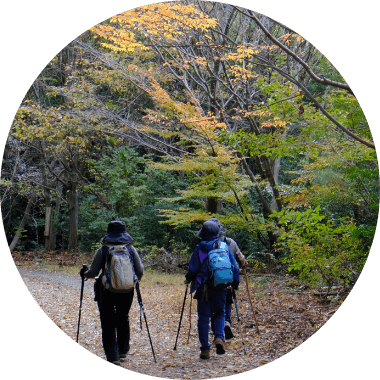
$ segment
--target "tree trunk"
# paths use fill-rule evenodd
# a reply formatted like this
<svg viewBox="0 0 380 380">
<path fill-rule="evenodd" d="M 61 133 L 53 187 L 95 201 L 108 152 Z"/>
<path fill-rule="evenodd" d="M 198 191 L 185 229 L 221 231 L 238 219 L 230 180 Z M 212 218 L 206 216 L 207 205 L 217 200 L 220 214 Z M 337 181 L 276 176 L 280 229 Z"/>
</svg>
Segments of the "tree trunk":
<svg viewBox="0 0 380 380">
<path fill-rule="evenodd" d="M 209 212 L 213 214 L 221 214 L 222 210 L 222 201 L 217 199 L 217 198 L 212 197 L 208 197 L 206 200 L 205 204 L 205 208 L 207 212 Z"/>
<path fill-rule="evenodd" d="M 277 186 L 277 182 L 274 176 L 274 173 L 272 172 L 270 162 L 268 157 L 263 156 L 262 159 L 264 168 L 266 172 L 266 175 L 272 189 L 273 193 L 273 197 L 278 211 L 282 211 L 282 202 L 280 198 L 280 194 L 278 189 Z"/>
<path fill-rule="evenodd" d="M 274 163 L 273 174 L 274 181 L 277 185 L 278 184 L 278 180 L 281 162 L 281 157 L 279 157 L 275 159 Z M 276 199 L 275 195 L 274 195 L 271 202 L 271 208 L 275 210 L 279 211 L 278 207 L 278 203 Z M 285 140 L 287 135 L 287 131 L 286 128 L 282 134 L 282 139 Z"/>
<path fill-rule="evenodd" d="M 51 250 L 55 250 L 56 248 L 56 242 L 57 232 L 56 227 L 54 221 L 56 215 L 60 215 L 59 214 L 61 203 L 61 197 L 60 195 L 62 191 L 62 183 L 58 182 L 57 186 L 57 190 L 58 194 L 56 198 L 55 205 L 55 207 L 53 211 L 53 215 L 52 219 L 53 221 L 52 225 L 51 238 Z"/>
<path fill-rule="evenodd" d="M 52 215 L 51 194 L 51 190 L 44 186 L 45 213 L 45 228 L 44 232 L 45 244 L 45 250 L 51 250 L 52 230 Z M 47 185 L 47 180 L 43 182 Z"/>
<path fill-rule="evenodd" d="M 274 164 L 274 174 L 273 172 L 274 178 L 276 183 L 278 183 L 278 179 L 280 168 L 281 161 L 281 157 L 279 157 L 275 159 Z M 278 209 L 277 204 L 275 196 L 273 196 L 271 202 L 271 208 L 278 211 Z"/>
<path fill-rule="evenodd" d="M 45 240 L 45 250 L 51 250 L 52 242 L 52 219 L 53 214 L 51 205 L 50 205 L 46 207 L 45 208 L 45 228 L 44 232 Z"/>
<path fill-rule="evenodd" d="M 18 242 L 24 228 L 29 217 L 31 208 L 35 201 L 36 197 L 36 192 L 34 191 L 33 190 L 32 194 L 29 199 L 28 203 L 24 212 L 23 218 L 12 241 L 9 247 L 10 251 L 12 252 L 16 246 Z"/>
<path fill-rule="evenodd" d="M 52 218 L 51 195 L 50 185 L 48 179 L 48 175 L 46 166 L 45 157 L 43 157 L 41 164 L 41 170 L 43 189 L 44 200 L 45 210 L 45 227 L 44 232 L 45 246 L 45 250 L 50 250 L 51 246 Z M 44 143 L 42 143 L 42 147 L 45 151 L 46 148 Z"/>
<path fill-rule="evenodd" d="M 70 186 L 67 192 L 67 197 L 69 217 L 69 224 L 70 222 L 69 230 L 69 234 L 68 251 L 72 251 L 76 249 L 78 244 L 78 205 L 77 182 L 70 182 Z"/>
<path fill-rule="evenodd" d="M 250 169 L 246 161 L 242 156 L 240 153 L 239 155 L 242 159 L 241 161 L 244 169 L 246 173 L 249 177 L 253 184 L 256 190 L 262 204 L 263 208 L 263 216 L 266 221 L 269 217 L 269 215 L 273 213 L 273 210 L 268 202 L 265 198 L 258 183 L 257 182 L 254 175 Z M 276 235 L 269 229 L 267 229 L 268 240 L 268 244 L 266 245 L 269 251 L 272 252 L 273 250 L 274 245 L 276 242 Z M 265 243 L 261 240 L 263 244 Z"/>
</svg>

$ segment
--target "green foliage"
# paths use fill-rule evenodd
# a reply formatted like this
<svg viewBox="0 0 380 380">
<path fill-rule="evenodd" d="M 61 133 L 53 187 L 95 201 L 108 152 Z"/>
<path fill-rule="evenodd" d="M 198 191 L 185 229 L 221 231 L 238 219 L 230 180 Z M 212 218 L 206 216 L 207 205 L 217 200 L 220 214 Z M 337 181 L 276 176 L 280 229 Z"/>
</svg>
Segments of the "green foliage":
<svg viewBox="0 0 380 380">
<path fill-rule="evenodd" d="M 279 227 L 276 232 L 278 236 L 277 250 L 284 256 L 283 261 L 288 264 L 288 270 L 296 272 L 301 279 L 315 285 L 325 285 L 330 286 L 355 282 L 361 271 L 368 253 L 364 248 L 357 232 L 357 228 L 352 220 L 346 219 L 335 220 L 329 219 L 320 213 L 320 206 L 313 209 L 308 209 L 304 212 L 284 210 L 280 212 L 275 212 L 271 217 L 276 220 Z"/>
<path fill-rule="evenodd" d="M 106 234 L 108 223 L 114 218 L 112 211 L 98 205 L 94 196 L 86 194 L 86 196 L 80 199 L 79 208 L 80 212 L 79 217 L 79 245 L 81 249 L 88 252 L 89 251 L 93 252 L 100 246 L 101 240 Z"/>
<path fill-rule="evenodd" d="M 142 153 L 135 149 L 124 147 L 110 148 L 108 153 L 98 160 L 90 162 L 90 170 L 93 180 L 90 184 L 84 187 L 86 193 L 97 193 L 98 197 L 92 194 L 87 194 L 81 199 L 80 210 L 80 244 L 83 250 L 93 249 L 93 245 L 98 243 L 105 233 L 109 221 L 115 217 L 125 221 L 129 232 L 135 240 L 134 244 L 139 247 L 146 245 L 174 249 L 176 241 L 183 247 L 191 246 L 190 242 L 194 242 L 194 234 L 191 226 L 175 228 L 160 223 L 162 219 L 159 214 L 159 209 L 164 208 L 175 210 L 182 206 L 169 202 L 170 198 L 176 195 L 176 191 L 187 186 L 187 179 L 170 172 L 156 169 L 150 165 L 151 155 Z"/>
<path fill-rule="evenodd" d="M 299 144 L 296 137 L 292 136 L 283 139 L 283 133 L 280 131 L 276 131 L 272 133 L 267 133 L 256 135 L 242 130 L 232 134 L 224 133 L 224 141 L 226 141 L 233 146 L 237 146 L 239 151 L 246 154 L 248 153 L 252 156 L 258 155 L 262 156 L 266 156 L 271 159 L 275 159 L 279 157 L 287 157 L 291 159 L 297 157 L 299 153 L 303 152 L 308 148 Z"/>
<path fill-rule="evenodd" d="M 138 155 L 138 152 L 128 148 L 123 147 L 112 150 L 110 155 L 105 155 L 100 159 L 94 162 L 92 166 L 92 173 L 97 181 L 89 186 L 106 197 L 115 212 L 122 215 L 130 216 L 137 207 L 146 204 L 149 198 L 151 191 L 148 187 L 149 183 L 149 174 L 145 172 L 146 161 L 146 157 Z"/>
</svg>

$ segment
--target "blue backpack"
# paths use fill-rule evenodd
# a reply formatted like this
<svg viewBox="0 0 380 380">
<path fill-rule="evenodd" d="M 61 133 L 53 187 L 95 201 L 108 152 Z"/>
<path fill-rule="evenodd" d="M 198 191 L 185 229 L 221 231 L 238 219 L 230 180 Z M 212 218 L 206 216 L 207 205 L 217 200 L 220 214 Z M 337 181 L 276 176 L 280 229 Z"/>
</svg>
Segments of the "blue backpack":
<svg viewBox="0 0 380 380">
<path fill-rule="evenodd" d="M 233 274 L 232 265 L 229 257 L 227 244 L 225 242 L 221 242 L 219 246 L 213 249 L 208 252 L 209 266 L 213 276 L 214 280 L 214 286 L 221 285 L 227 285 L 232 283 L 233 279 Z"/>
</svg>

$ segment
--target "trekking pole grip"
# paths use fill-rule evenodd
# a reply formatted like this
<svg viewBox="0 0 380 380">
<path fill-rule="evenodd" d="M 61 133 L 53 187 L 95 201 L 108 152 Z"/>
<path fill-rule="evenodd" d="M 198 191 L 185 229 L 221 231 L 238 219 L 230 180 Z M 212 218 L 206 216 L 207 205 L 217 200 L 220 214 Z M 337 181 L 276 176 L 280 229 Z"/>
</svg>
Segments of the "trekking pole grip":
<svg viewBox="0 0 380 380">
<path fill-rule="evenodd" d="M 85 275 L 84 277 L 84 273 L 88 270 L 88 268 L 86 264 L 83 264 L 80 273 L 79 273 L 82 278 L 82 280 L 86 280 Z"/>
</svg>

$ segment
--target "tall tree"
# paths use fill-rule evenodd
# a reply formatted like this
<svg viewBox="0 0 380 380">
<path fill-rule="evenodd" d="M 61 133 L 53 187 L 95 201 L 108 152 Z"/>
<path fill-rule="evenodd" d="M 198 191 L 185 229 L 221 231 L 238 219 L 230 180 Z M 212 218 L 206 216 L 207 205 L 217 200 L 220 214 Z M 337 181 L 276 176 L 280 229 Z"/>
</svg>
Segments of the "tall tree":
<svg viewBox="0 0 380 380">
<path fill-rule="evenodd" d="M 368 127 L 362 117 L 360 123 L 349 128 L 343 125 L 342 110 L 330 103 L 333 88 L 339 88 L 344 98 L 351 103 L 350 110 L 359 106 L 344 79 L 329 79 L 315 73 L 319 68 L 318 63 L 323 62 L 325 67 L 331 67 L 327 60 L 310 44 L 294 32 L 264 17 L 243 9 L 218 3 L 181 2 L 154 4 L 129 11 L 118 15 L 91 29 L 99 39 L 99 46 L 110 53 L 105 54 L 81 41 L 77 43 L 106 67 L 109 78 L 111 71 L 121 84 L 123 79 L 148 94 L 155 102 L 144 121 L 149 128 L 144 127 L 141 123 L 131 122 L 119 113 L 116 104 L 109 105 L 97 96 L 90 97 L 102 114 L 117 124 L 107 124 L 107 132 L 113 132 L 166 153 L 173 159 L 174 167 L 188 154 L 194 154 L 194 146 L 186 143 L 189 134 L 185 122 L 191 119 L 191 113 L 198 108 L 197 117 L 214 119 L 216 124 L 225 126 L 225 131 L 217 135 L 235 149 L 243 170 L 254 188 L 261 203 L 263 216 L 267 221 L 274 210 L 281 211 L 284 206 L 278 179 L 282 157 L 293 157 L 319 151 L 319 147 L 307 133 L 311 130 L 305 125 L 313 125 L 315 134 L 321 124 L 328 129 L 324 138 L 344 138 L 349 145 L 356 141 L 373 149 Z M 207 197 L 206 205 L 212 212 L 221 212 L 220 205 L 223 198 Z M 312 94 L 313 82 L 326 87 L 318 101 L 318 93 Z M 269 227 L 266 246 L 271 250 L 276 239 Z M 142 62 L 153 57 L 155 73 Z M 336 127 L 345 135 L 336 134 Z M 198 174 L 207 177 L 208 171 Z"/>
</svg>

